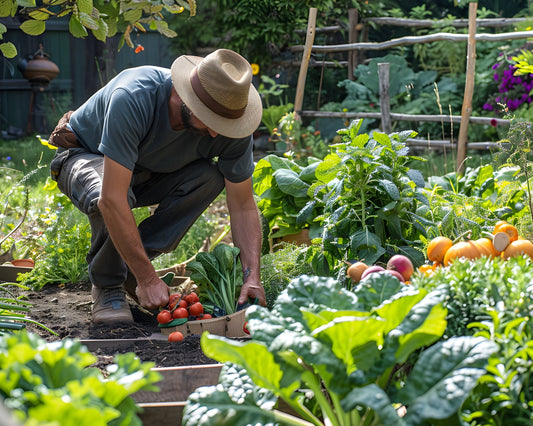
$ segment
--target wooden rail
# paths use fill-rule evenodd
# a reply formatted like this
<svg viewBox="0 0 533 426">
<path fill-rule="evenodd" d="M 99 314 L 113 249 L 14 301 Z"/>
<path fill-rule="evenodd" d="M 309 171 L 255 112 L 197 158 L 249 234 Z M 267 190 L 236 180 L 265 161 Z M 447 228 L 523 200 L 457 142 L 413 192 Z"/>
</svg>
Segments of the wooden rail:
<svg viewBox="0 0 533 426">
<path fill-rule="evenodd" d="M 418 36 L 407 36 L 382 42 L 362 42 L 341 44 L 326 46 L 314 45 L 310 47 L 311 52 L 318 53 L 348 52 L 348 62 L 333 62 L 329 61 L 327 66 L 341 66 L 347 64 L 351 69 L 356 63 L 353 55 L 353 51 L 382 50 L 389 49 L 394 47 L 439 41 L 462 42 L 468 42 L 470 55 L 467 82 L 468 94 L 465 90 L 465 102 L 469 113 L 468 102 L 473 92 L 473 74 L 475 59 L 475 42 L 480 41 L 500 41 L 533 38 L 533 31 L 520 31 L 495 34 L 478 33 L 474 30 L 478 27 L 503 27 L 526 21 L 526 18 L 476 19 L 469 10 L 469 19 L 451 20 L 420 20 L 384 17 L 380 18 L 369 18 L 361 21 L 367 25 L 369 21 L 382 25 L 395 25 L 420 28 L 425 27 L 436 27 L 446 25 L 457 27 L 469 27 L 469 34 L 455 34 L 443 32 Z M 390 121 L 445 122 L 460 123 L 460 137 L 457 146 L 462 158 L 466 145 L 466 129 L 469 124 L 509 125 L 510 120 L 484 117 L 472 117 L 463 111 L 462 116 L 428 115 L 415 115 L 391 113 L 388 101 L 388 71 L 379 64 L 380 72 L 380 113 L 357 112 L 353 113 L 341 113 L 314 111 L 298 111 L 295 107 L 295 112 L 299 117 L 364 118 L 371 118 L 380 119 L 384 131 L 390 130 L 391 126 Z M 456 147 L 452 142 L 421 140 L 408 140 L 408 144 L 432 147 L 432 142 L 434 147 Z M 350 19 L 350 40 L 354 40 L 354 33 L 360 30 L 361 23 L 357 23 L 357 11 L 351 10 L 349 15 Z M 492 142 L 468 143 L 468 148 L 477 149 L 498 148 L 500 144 Z M 305 67 L 320 65 L 320 61 L 311 62 L 309 56 L 302 61 L 306 62 Z M 292 53 L 302 51 L 305 47 L 299 44 L 289 48 Z M 308 56 L 309 48 L 309 38 L 307 38 L 305 48 Z M 297 86 L 301 96 L 302 88 Z M 329 27 L 328 31 L 333 31 L 334 27 Z M 326 61 L 322 61 L 322 66 L 326 66 Z M 349 76 L 354 73 L 348 69 Z"/>
</svg>

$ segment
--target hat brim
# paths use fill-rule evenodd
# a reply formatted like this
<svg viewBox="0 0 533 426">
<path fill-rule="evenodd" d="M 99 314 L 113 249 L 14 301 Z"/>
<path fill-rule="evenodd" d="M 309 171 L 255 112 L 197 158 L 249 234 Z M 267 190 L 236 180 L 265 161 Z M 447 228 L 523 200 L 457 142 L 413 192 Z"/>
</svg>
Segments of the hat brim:
<svg viewBox="0 0 533 426">
<path fill-rule="evenodd" d="M 198 98 L 193 89 L 190 79 L 190 74 L 193 69 L 203 58 L 195 56 L 184 55 L 177 58 L 173 63 L 171 67 L 171 76 L 174 88 L 182 100 L 200 121 L 208 127 L 219 134 L 227 137 L 236 138 L 241 138 L 251 135 L 258 127 L 261 121 L 262 115 L 262 102 L 259 94 L 253 85 L 251 85 L 248 96 L 248 102 L 243 115 L 236 119 L 229 119 L 218 115 L 210 109 Z"/>
</svg>

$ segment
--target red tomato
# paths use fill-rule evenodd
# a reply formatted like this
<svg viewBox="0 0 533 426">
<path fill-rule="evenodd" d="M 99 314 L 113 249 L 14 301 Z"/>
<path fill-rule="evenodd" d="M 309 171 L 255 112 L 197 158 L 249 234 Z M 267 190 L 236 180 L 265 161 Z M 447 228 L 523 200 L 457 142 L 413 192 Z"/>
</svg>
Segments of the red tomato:
<svg viewBox="0 0 533 426">
<path fill-rule="evenodd" d="M 191 293 L 187 295 L 184 297 L 183 298 L 187 303 L 189 306 L 197 302 L 199 302 L 199 298 L 197 294 L 195 292 L 191 292 Z"/>
<path fill-rule="evenodd" d="M 187 302 L 183 299 L 179 301 L 179 305 L 177 305 L 181 308 L 187 308 L 188 306 Z"/>
<path fill-rule="evenodd" d="M 196 316 L 200 316 L 204 312 L 203 305 L 199 302 L 195 302 L 197 303 L 193 303 L 189 308 L 189 311 L 190 315 Z"/>
<path fill-rule="evenodd" d="M 169 297 L 169 303 L 173 302 L 173 301 L 181 299 L 181 294 L 179 293 L 175 293 L 177 294 L 171 294 Z"/>
<path fill-rule="evenodd" d="M 157 321 L 162 324 L 165 324 L 171 321 L 172 319 L 172 314 L 167 310 L 161 310 L 157 316 Z"/>
<path fill-rule="evenodd" d="M 183 340 L 184 338 L 183 334 L 181 332 L 177 331 L 173 332 L 168 336 L 168 341 L 171 342 L 178 342 Z"/>
<path fill-rule="evenodd" d="M 172 314 L 172 316 L 174 319 L 181 318 L 187 318 L 189 315 L 187 309 L 181 308 L 176 308 Z"/>
<path fill-rule="evenodd" d="M 246 321 L 243 326 L 243 330 L 246 334 L 250 334 L 249 329 L 248 331 L 247 325 L 248 321 Z"/>
<path fill-rule="evenodd" d="M 212 315 L 208 313 L 204 313 L 201 317 L 202 320 L 207 319 L 212 319 Z"/>
</svg>

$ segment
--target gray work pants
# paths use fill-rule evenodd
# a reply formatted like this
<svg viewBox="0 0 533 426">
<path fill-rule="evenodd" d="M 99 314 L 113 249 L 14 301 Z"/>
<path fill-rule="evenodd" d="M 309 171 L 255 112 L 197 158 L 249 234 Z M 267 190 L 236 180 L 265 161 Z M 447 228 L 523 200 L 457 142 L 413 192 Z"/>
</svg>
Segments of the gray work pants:
<svg viewBox="0 0 533 426">
<path fill-rule="evenodd" d="M 179 170 L 172 173 L 156 173 L 146 172 L 134 173 L 128 193 L 128 202 L 131 208 L 158 205 L 154 213 L 140 223 L 138 228 L 143 245 L 149 258 L 153 259 L 163 253 L 173 251 L 192 225 L 224 188 L 224 179 L 215 164 L 208 160 L 198 160 Z M 96 287 L 111 287 L 119 285 L 126 280 L 128 269 L 112 242 L 97 204 L 102 187 L 103 165 L 103 155 L 89 153 L 84 148 L 72 148 L 68 150 L 59 149 L 51 164 L 52 177 L 57 181 L 59 189 L 70 198 L 74 205 L 88 217 L 92 232 L 91 246 L 86 258 L 89 266 L 89 278 Z"/>
</svg>

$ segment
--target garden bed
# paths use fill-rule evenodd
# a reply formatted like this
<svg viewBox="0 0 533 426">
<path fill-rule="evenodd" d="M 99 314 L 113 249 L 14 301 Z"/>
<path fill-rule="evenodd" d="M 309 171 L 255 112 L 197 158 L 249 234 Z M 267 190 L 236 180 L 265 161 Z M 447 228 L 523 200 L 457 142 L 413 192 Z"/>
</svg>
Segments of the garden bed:
<svg viewBox="0 0 533 426">
<path fill-rule="evenodd" d="M 168 367 L 211 364 L 216 363 L 204 355 L 200 347 L 200 335 L 189 335 L 181 342 L 168 342 L 167 337 L 161 333 L 155 316 L 147 311 L 139 309 L 133 302 L 130 304 L 135 322 L 131 324 L 119 324 L 112 326 L 91 323 L 91 283 L 85 282 L 61 286 L 53 285 L 45 286 L 40 292 L 28 292 L 29 302 L 33 304 L 30 314 L 32 319 L 39 322 L 54 331 L 58 335 L 54 335 L 35 325 L 29 325 L 28 329 L 40 335 L 48 341 L 53 341 L 68 338 L 75 338 L 85 341 L 94 341 L 87 347 L 98 359 L 98 367 L 102 368 L 111 363 L 114 355 L 120 353 L 135 352 L 142 361 L 154 363 L 156 367 Z"/>
</svg>

